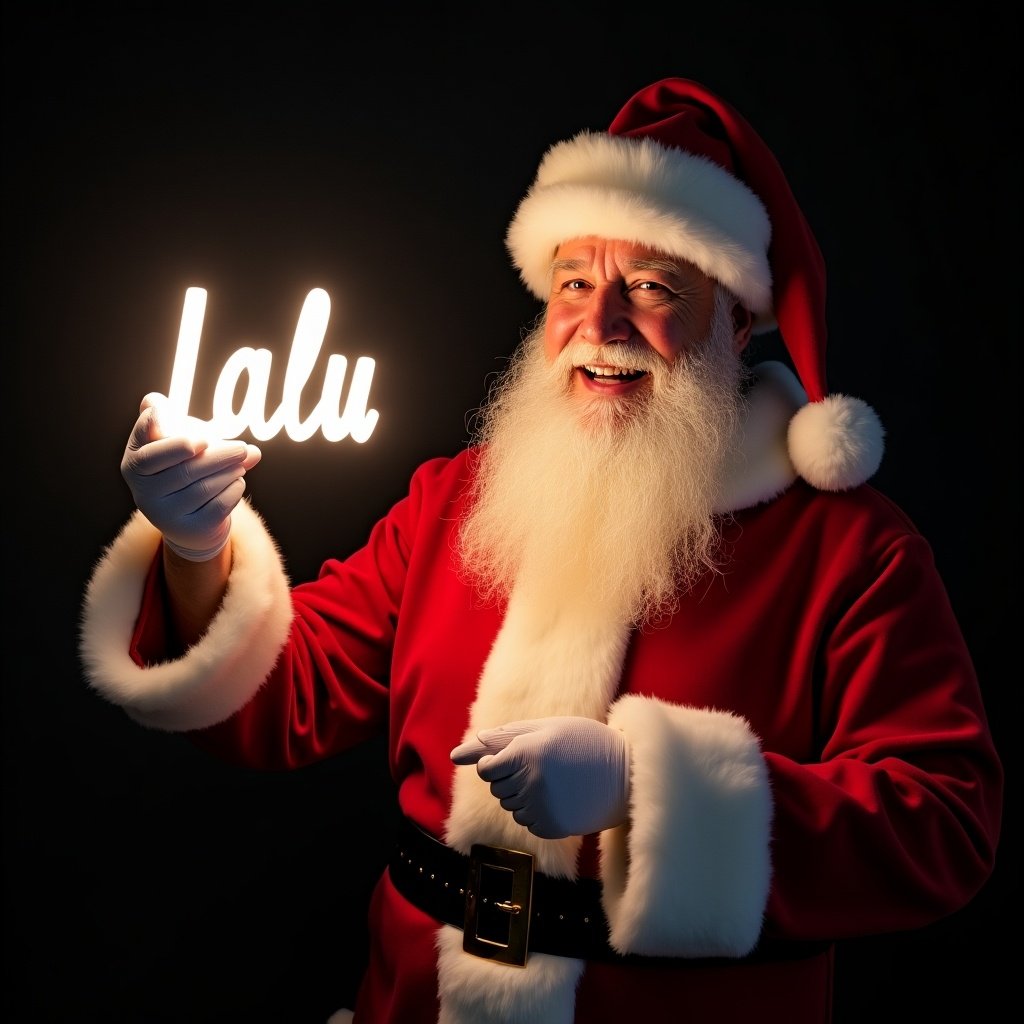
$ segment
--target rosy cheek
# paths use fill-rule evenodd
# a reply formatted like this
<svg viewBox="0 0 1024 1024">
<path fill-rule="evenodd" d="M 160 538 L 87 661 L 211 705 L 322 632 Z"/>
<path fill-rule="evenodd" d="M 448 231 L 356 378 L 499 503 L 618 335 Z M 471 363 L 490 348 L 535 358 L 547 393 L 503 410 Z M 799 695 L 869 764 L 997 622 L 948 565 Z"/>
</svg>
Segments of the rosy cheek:
<svg viewBox="0 0 1024 1024">
<path fill-rule="evenodd" d="M 662 343 L 654 346 L 655 350 L 668 365 L 672 365 L 676 359 L 684 349 L 684 345 L 671 345 Z"/>
<path fill-rule="evenodd" d="M 545 353 L 549 361 L 554 361 L 572 338 L 572 332 L 559 323 L 557 319 L 553 321 L 549 318 L 546 322 L 543 337 L 543 344 Z"/>
<path fill-rule="evenodd" d="M 676 332 L 669 332 L 653 330 L 646 337 L 651 346 L 670 366 L 680 354 L 685 352 L 688 347 L 687 340 Z"/>
</svg>

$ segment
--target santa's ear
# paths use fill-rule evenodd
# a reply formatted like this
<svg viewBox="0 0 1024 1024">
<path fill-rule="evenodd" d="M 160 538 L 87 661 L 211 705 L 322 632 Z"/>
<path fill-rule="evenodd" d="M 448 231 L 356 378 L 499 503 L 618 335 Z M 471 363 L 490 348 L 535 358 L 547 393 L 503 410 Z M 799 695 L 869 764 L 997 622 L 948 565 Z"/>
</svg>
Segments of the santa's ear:
<svg viewBox="0 0 1024 1024">
<path fill-rule="evenodd" d="M 753 334 L 754 318 L 753 313 L 737 300 L 733 305 L 731 313 L 733 326 L 734 352 L 738 355 L 747 347 Z"/>
</svg>

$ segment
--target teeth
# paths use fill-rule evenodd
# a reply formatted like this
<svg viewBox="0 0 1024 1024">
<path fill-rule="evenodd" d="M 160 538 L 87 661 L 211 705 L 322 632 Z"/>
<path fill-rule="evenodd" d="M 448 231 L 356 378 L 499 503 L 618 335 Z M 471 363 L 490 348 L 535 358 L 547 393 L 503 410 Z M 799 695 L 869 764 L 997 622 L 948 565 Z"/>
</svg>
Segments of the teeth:
<svg viewBox="0 0 1024 1024">
<path fill-rule="evenodd" d="M 610 377 L 626 375 L 636 375 L 644 372 L 638 369 L 615 367 L 601 367 L 588 365 L 584 365 L 584 369 L 588 372 L 596 376 L 603 376 Z"/>
</svg>

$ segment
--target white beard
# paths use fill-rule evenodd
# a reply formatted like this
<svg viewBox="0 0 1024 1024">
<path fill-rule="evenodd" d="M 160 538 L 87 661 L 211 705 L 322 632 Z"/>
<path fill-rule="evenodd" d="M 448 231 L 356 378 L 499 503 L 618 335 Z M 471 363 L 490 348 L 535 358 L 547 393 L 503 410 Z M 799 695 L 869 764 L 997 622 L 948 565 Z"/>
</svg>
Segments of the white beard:
<svg viewBox="0 0 1024 1024">
<path fill-rule="evenodd" d="M 477 438 L 481 455 L 469 512 L 460 529 L 459 552 L 464 570 L 487 599 L 507 598 L 515 584 L 547 607 L 590 604 L 638 626 L 674 611 L 679 595 L 702 575 L 717 568 L 721 521 L 714 511 L 727 461 L 736 443 L 742 421 L 744 368 L 733 348 L 732 297 L 719 288 L 709 336 L 670 366 L 647 346 L 571 344 L 550 364 L 542 348 L 542 327 L 525 338 L 483 409 Z M 642 395 L 616 399 L 571 395 L 572 367 L 594 361 L 649 371 L 652 385 Z"/>
</svg>

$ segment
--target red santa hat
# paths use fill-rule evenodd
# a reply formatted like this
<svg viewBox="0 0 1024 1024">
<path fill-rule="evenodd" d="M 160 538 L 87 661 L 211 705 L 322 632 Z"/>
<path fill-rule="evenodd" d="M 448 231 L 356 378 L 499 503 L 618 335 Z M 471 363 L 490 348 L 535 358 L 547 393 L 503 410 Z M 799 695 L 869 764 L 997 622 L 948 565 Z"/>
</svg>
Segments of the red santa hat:
<svg viewBox="0 0 1024 1024">
<path fill-rule="evenodd" d="M 637 92 L 615 117 L 606 133 L 585 131 L 551 147 L 543 157 L 535 179 L 512 221 L 505 241 L 526 288 L 543 301 L 548 297 L 550 262 L 559 243 L 589 234 L 643 243 L 688 260 L 731 291 L 754 314 L 757 333 L 778 328 L 808 401 L 789 422 L 789 456 L 798 474 L 818 489 L 837 491 L 860 485 L 874 474 L 882 460 L 884 432 L 875 410 L 859 399 L 828 392 L 826 380 L 825 266 L 819 247 L 776 158 L 756 131 L 734 108 L 697 83 L 683 78 L 665 78 Z"/>
</svg>

